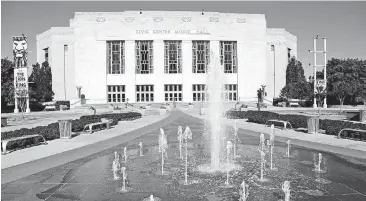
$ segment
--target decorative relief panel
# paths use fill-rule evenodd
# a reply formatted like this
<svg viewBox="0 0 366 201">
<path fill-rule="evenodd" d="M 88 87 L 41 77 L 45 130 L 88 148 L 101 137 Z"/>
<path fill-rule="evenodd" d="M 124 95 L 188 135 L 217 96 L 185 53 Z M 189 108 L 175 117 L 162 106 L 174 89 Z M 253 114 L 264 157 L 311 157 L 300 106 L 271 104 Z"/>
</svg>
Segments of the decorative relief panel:
<svg viewBox="0 0 366 201">
<path fill-rule="evenodd" d="M 96 17 L 96 21 L 99 22 L 105 22 L 106 21 L 106 17 Z"/>
<path fill-rule="evenodd" d="M 240 23 L 246 23 L 246 19 L 242 18 L 237 18 L 237 22 Z"/>
<path fill-rule="evenodd" d="M 128 22 L 132 22 L 136 19 L 133 17 L 125 17 L 125 21 Z"/>
<path fill-rule="evenodd" d="M 212 22 L 219 22 L 219 18 L 217 17 L 210 17 L 209 21 Z"/>
<path fill-rule="evenodd" d="M 163 21 L 163 17 L 153 17 L 153 19 L 155 22 L 159 22 Z"/>
<path fill-rule="evenodd" d="M 190 17 L 183 17 L 181 18 L 183 22 L 191 22 L 192 18 Z"/>
</svg>

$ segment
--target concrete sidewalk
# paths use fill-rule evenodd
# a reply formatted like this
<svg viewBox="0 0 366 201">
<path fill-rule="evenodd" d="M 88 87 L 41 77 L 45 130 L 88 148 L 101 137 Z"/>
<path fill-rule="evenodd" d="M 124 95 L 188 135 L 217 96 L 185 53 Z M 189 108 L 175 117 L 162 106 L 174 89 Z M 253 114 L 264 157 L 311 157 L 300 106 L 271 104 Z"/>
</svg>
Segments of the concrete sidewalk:
<svg viewBox="0 0 366 201">
<path fill-rule="evenodd" d="M 366 159 L 366 142 L 357 141 L 346 139 L 337 139 L 335 136 L 322 134 L 310 134 L 299 132 L 293 130 L 289 130 L 275 129 L 275 140 L 285 143 L 288 139 L 293 144 L 304 147 L 339 154 L 354 157 L 362 159 Z M 257 136 L 259 137 L 260 133 L 269 134 L 271 130 L 270 127 L 266 127 L 262 124 L 250 123 L 243 119 L 237 119 L 237 127 L 251 132 L 245 132 L 251 135 Z M 208 116 L 199 114 L 199 109 L 187 109 L 185 108 L 180 110 L 187 114 L 197 118 L 207 120 Z M 224 119 L 222 122 L 228 126 L 234 126 L 234 119 Z"/>
<path fill-rule="evenodd" d="M 118 136 L 122 135 L 129 132 L 159 121 L 163 119 L 168 117 L 168 115 L 164 116 L 153 115 L 149 116 L 142 116 L 142 118 L 132 121 L 121 121 L 115 126 L 109 130 L 104 130 L 96 132 L 92 134 L 87 134 L 79 135 L 71 139 L 59 139 L 53 140 L 48 142 L 48 145 L 41 145 L 19 150 L 1 156 L 1 169 L 10 167 L 32 161 L 43 158 L 60 153 L 95 143 Z"/>
</svg>

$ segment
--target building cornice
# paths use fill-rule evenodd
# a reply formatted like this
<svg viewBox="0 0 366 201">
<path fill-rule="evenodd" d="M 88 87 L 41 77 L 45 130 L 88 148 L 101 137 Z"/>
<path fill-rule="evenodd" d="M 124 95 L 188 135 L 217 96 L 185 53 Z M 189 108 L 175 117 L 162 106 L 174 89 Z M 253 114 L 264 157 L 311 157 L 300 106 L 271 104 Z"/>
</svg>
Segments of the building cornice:
<svg viewBox="0 0 366 201">
<path fill-rule="evenodd" d="M 267 36 L 284 36 L 285 38 L 295 42 L 297 42 L 297 37 L 288 32 L 284 29 L 271 28 L 267 28 Z"/>
<path fill-rule="evenodd" d="M 48 30 L 42 33 L 37 35 L 36 38 L 37 42 L 38 40 L 42 40 L 50 37 L 54 35 L 71 35 L 75 32 L 73 32 L 73 28 L 67 27 L 53 27 Z"/>
</svg>

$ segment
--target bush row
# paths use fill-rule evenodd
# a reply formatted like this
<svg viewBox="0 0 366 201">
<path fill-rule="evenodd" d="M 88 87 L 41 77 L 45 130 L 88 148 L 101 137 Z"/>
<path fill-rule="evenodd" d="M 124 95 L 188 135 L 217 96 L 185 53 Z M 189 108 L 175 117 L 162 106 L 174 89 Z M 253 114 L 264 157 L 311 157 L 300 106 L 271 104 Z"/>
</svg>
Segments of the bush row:
<svg viewBox="0 0 366 201">
<path fill-rule="evenodd" d="M 251 122 L 261 124 L 265 124 L 268 120 L 273 119 L 281 120 L 290 122 L 293 128 L 307 128 L 307 123 L 308 117 L 303 115 L 283 115 L 272 112 L 266 111 L 228 111 L 226 114 L 227 117 L 231 119 L 248 119 L 248 122 Z M 366 125 L 361 123 L 345 122 L 347 121 L 336 120 L 320 119 L 319 124 L 320 129 L 325 130 L 326 134 L 333 135 L 338 135 L 339 131 L 345 128 L 349 128 L 366 130 Z"/>
<path fill-rule="evenodd" d="M 72 132 L 78 132 L 82 131 L 87 124 L 100 122 L 102 118 L 114 119 L 112 125 L 116 125 L 120 121 L 132 120 L 136 119 L 141 118 L 141 113 L 131 112 L 129 113 L 110 114 L 96 115 L 81 116 L 80 119 L 72 120 Z M 52 123 L 46 126 L 38 126 L 30 129 L 24 128 L 18 130 L 6 132 L 1 133 L 1 140 L 17 137 L 36 134 L 42 135 L 47 141 L 60 138 L 59 129 L 59 124 L 57 121 L 56 123 Z M 27 139 L 25 140 L 20 140 L 16 142 L 10 142 L 7 147 L 11 149 L 25 147 L 30 144 L 33 139 Z"/>
</svg>

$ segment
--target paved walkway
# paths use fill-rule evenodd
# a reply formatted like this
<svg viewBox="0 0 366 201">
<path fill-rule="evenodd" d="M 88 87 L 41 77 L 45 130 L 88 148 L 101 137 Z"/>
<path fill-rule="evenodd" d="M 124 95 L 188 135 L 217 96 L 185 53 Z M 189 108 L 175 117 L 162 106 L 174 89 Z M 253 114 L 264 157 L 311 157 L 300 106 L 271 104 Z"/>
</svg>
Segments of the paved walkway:
<svg viewBox="0 0 366 201">
<path fill-rule="evenodd" d="M 132 121 L 121 121 L 115 126 L 109 130 L 104 130 L 96 132 L 92 134 L 87 134 L 79 135 L 71 139 L 59 139 L 53 140 L 48 142 L 48 145 L 41 145 L 19 150 L 1 156 L 1 169 L 10 167 L 43 158 L 74 149 L 91 144 L 92 144 L 124 134 L 142 127 L 156 122 L 162 120 L 168 116 L 162 116 L 152 115 L 150 116 L 143 116 L 142 118 Z"/>
<path fill-rule="evenodd" d="M 338 139 L 331 135 L 319 134 L 313 135 L 295 131 L 293 130 L 287 130 L 275 129 L 275 137 L 276 141 L 285 142 L 290 139 L 291 144 L 302 146 L 307 148 L 320 150 L 333 153 L 354 157 L 362 159 L 366 159 L 366 142 L 357 141 L 346 139 Z M 261 124 L 250 123 L 243 119 L 238 119 L 237 124 L 238 128 L 248 130 L 248 134 L 260 137 L 259 136 L 260 133 L 269 134 L 271 129 Z M 199 115 L 199 109 L 194 108 L 192 109 L 183 108 L 182 111 L 194 117 L 202 119 L 206 119 L 209 117 L 206 115 Z M 226 125 L 233 126 L 235 121 L 232 119 L 225 119 L 223 120 Z"/>
</svg>

